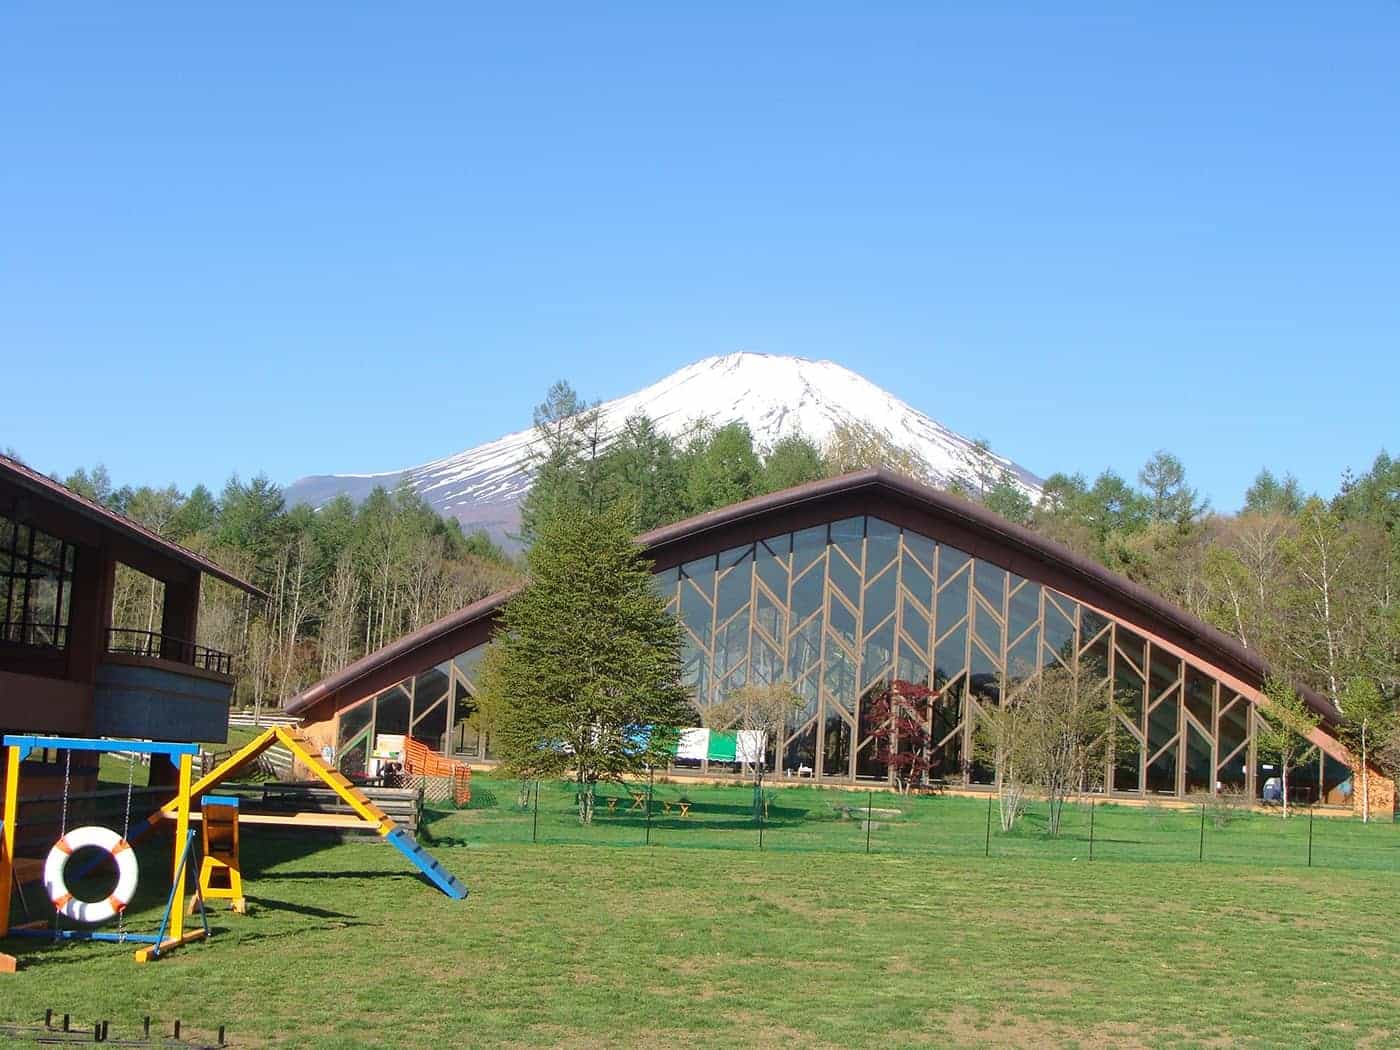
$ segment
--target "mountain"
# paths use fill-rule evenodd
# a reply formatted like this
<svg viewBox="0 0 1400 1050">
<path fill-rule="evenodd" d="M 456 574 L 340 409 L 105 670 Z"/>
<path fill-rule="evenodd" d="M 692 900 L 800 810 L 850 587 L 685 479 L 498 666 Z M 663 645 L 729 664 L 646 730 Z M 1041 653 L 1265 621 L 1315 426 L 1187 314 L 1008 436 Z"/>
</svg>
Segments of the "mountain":
<svg viewBox="0 0 1400 1050">
<path fill-rule="evenodd" d="M 738 420 L 747 423 L 757 446 L 765 447 L 797 431 L 824 445 L 839 424 L 860 423 L 882 430 L 896 444 L 917 453 L 929 466 L 933 483 L 945 486 L 955 481 L 976 489 L 972 440 L 953 431 L 855 373 L 833 362 L 743 352 L 707 358 L 685 367 L 639 391 L 600 405 L 608 429 L 616 429 L 631 415 L 646 414 L 667 434 L 680 437 L 702 418 L 719 425 Z M 377 486 L 393 489 L 405 478 L 442 514 L 458 518 L 466 529 L 482 528 L 502 540 L 518 526 L 518 508 L 532 481 L 531 454 L 537 439 L 530 428 L 429 463 L 390 473 L 319 475 L 299 479 L 285 493 L 289 505 L 307 503 L 318 507 L 341 493 L 359 501 Z M 999 455 L 996 459 L 1035 500 L 1040 494 L 1040 478 Z"/>
</svg>

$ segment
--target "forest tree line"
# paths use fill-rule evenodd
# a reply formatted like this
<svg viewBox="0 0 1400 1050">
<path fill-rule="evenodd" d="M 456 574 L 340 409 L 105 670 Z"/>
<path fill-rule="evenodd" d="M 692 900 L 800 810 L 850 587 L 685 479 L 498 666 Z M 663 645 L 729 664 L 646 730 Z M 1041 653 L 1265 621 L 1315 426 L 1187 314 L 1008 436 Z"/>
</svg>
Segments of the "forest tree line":
<svg viewBox="0 0 1400 1050">
<path fill-rule="evenodd" d="M 1214 510 L 1196 493 L 1177 457 L 1159 451 L 1132 480 L 1107 469 L 1090 481 L 1082 474 L 1055 473 L 1045 480 L 1043 498 L 1035 505 L 983 442 L 977 443 L 955 492 L 1123 574 L 1256 650 L 1283 676 L 1327 695 L 1346 712 L 1391 712 L 1400 694 L 1400 462 L 1382 452 L 1365 473 L 1345 476 L 1331 497 L 1304 493 L 1294 477 L 1261 471 L 1237 513 Z M 399 636 L 522 578 L 522 566 L 482 533 L 464 534 L 457 522 L 440 517 L 411 488 L 377 489 L 359 505 L 342 496 L 320 508 L 286 507 L 281 490 L 265 477 L 229 480 L 217 497 L 208 488 L 116 488 L 102 467 L 74 472 L 64 483 L 254 582 L 271 596 L 266 604 L 209 580 L 201 597 L 200 642 L 240 656 L 239 703 L 279 705 L 304 687 Z M 758 447 L 745 424 L 698 425 L 677 439 L 643 416 L 630 418 L 611 434 L 597 409 L 560 381 L 533 412 L 538 444 L 534 483 L 522 507 L 519 540 L 527 548 L 545 518 L 574 504 L 623 507 L 638 532 L 804 482 L 876 465 L 931 482 L 929 465 L 872 426 L 840 425 L 824 445 L 794 433 L 769 448 Z M 156 631 L 160 616 L 160 584 L 128 569 L 120 573 L 113 624 Z"/>
<path fill-rule="evenodd" d="M 200 597 L 199 643 L 237 655 L 237 704 L 279 706 L 306 686 L 404 634 L 520 579 L 508 556 L 483 533 L 464 534 L 457 521 L 440 517 L 408 486 L 390 492 L 378 487 L 359 505 L 342 496 L 315 510 L 305 505 L 287 508 L 280 488 L 261 475 L 247 483 L 231 477 L 217 497 L 202 484 L 185 494 L 175 487 L 115 487 L 102 466 L 91 471 L 80 469 L 62 480 L 68 487 L 137 521 L 161 535 L 199 553 L 268 593 L 266 603 L 206 576 Z M 120 565 L 114 595 L 113 626 L 159 632 L 163 585 L 136 571 Z"/>
</svg>

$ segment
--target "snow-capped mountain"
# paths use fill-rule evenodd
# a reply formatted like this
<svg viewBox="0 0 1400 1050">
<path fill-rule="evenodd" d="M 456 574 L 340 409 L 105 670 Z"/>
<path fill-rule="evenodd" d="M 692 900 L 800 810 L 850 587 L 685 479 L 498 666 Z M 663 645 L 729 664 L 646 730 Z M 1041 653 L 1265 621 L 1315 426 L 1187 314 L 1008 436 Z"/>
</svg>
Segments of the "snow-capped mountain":
<svg viewBox="0 0 1400 1050">
<path fill-rule="evenodd" d="M 603 403 L 600 408 L 607 430 L 616 430 L 630 415 L 647 414 L 667 435 L 683 436 L 701 419 L 720 425 L 736 420 L 746 422 L 758 446 L 767 447 L 796 431 L 823 445 L 840 424 L 862 424 L 883 431 L 894 444 L 918 454 L 928 465 L 931 483 L 945 486 L 957 480 L 975 490 L 973 441 L 951 430 L 857 374 L 833 362 L 742 352 L 702 359 L 637 392 Z M 479 446 L 403 471 L 375 474 L 318 475 L 300 479 L 287 490 L 287 503 L 320 505 L 342 493 L 359 500 L 379 485 L 392 489 L 405 478 L 442 514 L 458 518 L 467 529 L 483 528 L 501 541 L 518 527 L 518 508 L 531 483 L 536 434 L 527 428 Z M 1039 497 L 1041 480 L 1008 459 L 995 457 L 1033 499 Z"/>
</svg>

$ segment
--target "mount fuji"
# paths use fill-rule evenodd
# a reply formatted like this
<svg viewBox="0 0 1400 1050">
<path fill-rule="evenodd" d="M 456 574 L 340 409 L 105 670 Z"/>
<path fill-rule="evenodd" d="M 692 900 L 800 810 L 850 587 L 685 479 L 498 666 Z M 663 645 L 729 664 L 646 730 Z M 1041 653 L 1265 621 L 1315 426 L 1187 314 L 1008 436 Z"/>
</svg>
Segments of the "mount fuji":
<svg viewBox="0 0 1400 1050">
<path fill-rule="evenodd" d="M 840 424 L 855 424 L 881 432 L 894 444 L 917 454 L 929 467 L 928 482 L 943 488 L 957 482 L 976 490 L 974 441 L 948 428 L 854 372 L 830 361 L 813 361 L 798 357 L 741 352 L 701 359 L 636 392 L 599 405 L 606 430 L 615 432 L 630 415 L 645 414 L 666 434 L 681 438 L 702 419 L 719 426 L 737 420 L 748 425 L 757 447 L 767 448 L 786 435 L 800 432 L 823 447 Z M 286 492 L 287 503 L 320 506 L 342 493 L 358 501 L 379 485 L 391 490 L 406 480 L 441 514 L 457 518 L 467 530 L 482 529 L 513 547 L 509 537 L 518 528 L 519 506 L 533 481 L 532 456 L 538 440 L 532 428 L 420 465 L 388 473 L 314 475 L 295 481 Z M 1041 480 L 1008 458 L 992 457 L 1034 501 L 1040 496 Z"/>
</svg>

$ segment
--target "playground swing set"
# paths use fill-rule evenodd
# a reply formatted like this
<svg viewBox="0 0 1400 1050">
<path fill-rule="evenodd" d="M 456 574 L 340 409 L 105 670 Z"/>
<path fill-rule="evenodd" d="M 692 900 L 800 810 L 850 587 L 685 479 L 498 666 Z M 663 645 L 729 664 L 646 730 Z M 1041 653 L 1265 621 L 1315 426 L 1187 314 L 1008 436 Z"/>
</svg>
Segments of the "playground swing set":
<svg viewBox="0 0 1400 1050">
<path fill-rule="evenodd" d="M 191 763 L 199 748 L 194 744 L 20 735 L 3 736 L 7 760 L 0 824 L 0 939 L 10 936 L 141 944 L 132 957 L 141 964 L 159 958 L 181 945 L 208 938 L 207 902 L 227 899 L 236 914 L 246 909 L 239 858 L 239 828 L 242 823 L 305 827 L 374 829 L 449 898 L 462 900 L 468 889 L 341 773 L 325 763 L 299 735 L 279 727 L 269 728 L 196 781 Z M 43 863 L 43 883 L 55 910 L 51 920 L 10 926 L 11 886 L 20 887 L 15 856 L 21 765 L 34 751 L 64 751 L 65 775 L 59 838 Z M 253 764 L 264 751 L 279 743 L 349 806 L 354 816 L 321 813 L 241 814 L 237 796 L 205 794 Z M 68 829 L 71 757 L 73 752 L 124 753 L 129 763 L 125 818 L 122 833 L 96 824 Z M 167 822 L 174 822 L 170 891 L 157 933 L 127 931 L 124 915 L 141 877 L 132 845 Z M 131 806 L 136 755 L 165 756 L 178 767 L 177 793 L 131 834 Z M 68 870 L 75 855 L 96 849 L 104 853 L 117 870 L 117 884 L 104 900 L 83 901 L 70 890 Z M 202 824 L 202 860 L 186 906 L 185 889 L 195 852 L 194 821 Z M 15 956 L 0 953 L 0 972 L 12 972 L 19 966 Z M 187 930 L 184 917 L 199 911 L 202 927 Z M 116 918 L 116 931 L 90 928 Z M 101 857 L 76 872 L 79 877 L 103 862 Z M 81 928 L 60 927 L 60 915 Z"/>
</svg>

